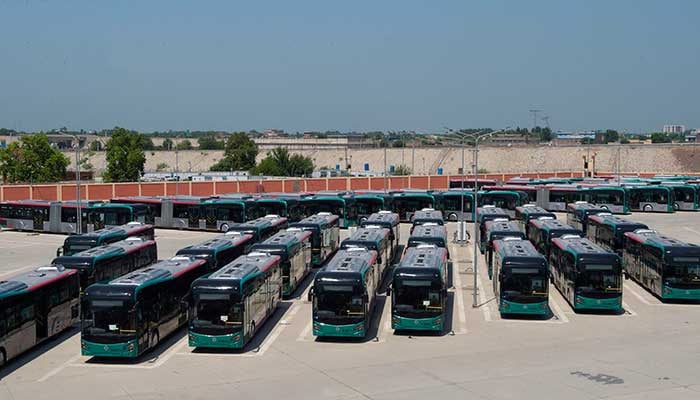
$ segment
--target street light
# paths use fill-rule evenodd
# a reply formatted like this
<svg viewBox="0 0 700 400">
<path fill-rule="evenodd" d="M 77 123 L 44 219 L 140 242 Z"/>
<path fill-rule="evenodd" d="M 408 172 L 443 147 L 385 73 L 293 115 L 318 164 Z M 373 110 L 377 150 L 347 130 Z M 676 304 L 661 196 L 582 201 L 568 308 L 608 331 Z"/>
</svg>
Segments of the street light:
<svg viewBox="0 0 700 400">
<path fill-rule="evenodd" d="M 75 140 L 74 148 L 75 150 L 76 174 L 76 200 L 77 204 L 76 217 L 76 224 L 77 222 L 76 233 L 78 234 L 82 234 L 82 211 L 81 192 L 80 185 L 81 187 L 80 168 L 80 151 L 79 147 L 80 142 L 77 135 L 69 134 L 59 131 L 58 134 L 70 137 Z"/>
</svg>

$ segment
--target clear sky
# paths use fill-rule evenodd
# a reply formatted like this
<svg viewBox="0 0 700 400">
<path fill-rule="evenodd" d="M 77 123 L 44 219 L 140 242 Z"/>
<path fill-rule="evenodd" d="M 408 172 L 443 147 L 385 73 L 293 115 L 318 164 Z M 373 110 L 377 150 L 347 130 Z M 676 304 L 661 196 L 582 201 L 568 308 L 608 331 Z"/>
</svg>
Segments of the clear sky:
<svg viewBox="0 0 700 400">
<path fill-rule="evenodd" d="M 239 130 L 277 128 L 289 131 L 320 130 L 398 130 L 437 131 L 444 127 L 475 127 L 532 126 L 531 108 L 543 109 L 553 129 L 611 128 L 633 130 L 654 130 L 666 123 L 678 123 L 700 129 L 700 0 L 626 0 L 340 1 L 74 1 L 0 0 L 0 127 L 27 130 L 49 129 L 65 126 L 72 129 L 104 129 L 117 125 L 144 131 L 191 129 Z"/>
</svg>

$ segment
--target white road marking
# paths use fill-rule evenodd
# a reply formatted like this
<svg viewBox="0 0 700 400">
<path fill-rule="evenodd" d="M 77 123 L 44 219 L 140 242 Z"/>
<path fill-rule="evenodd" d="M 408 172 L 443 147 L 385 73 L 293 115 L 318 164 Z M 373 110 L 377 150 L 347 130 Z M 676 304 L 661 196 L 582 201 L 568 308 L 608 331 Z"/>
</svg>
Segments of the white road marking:
<svg viewBox="0 0 700 400">
<path fill-rule="evenodd" d="M 162 365 L 175 355 L 182 347 L 186 345 L 188 340 L 188 336 L 186 335 L 177 342 L 169 349 L 165 353 L 158 357 L 157 361 L 150 367 L 157 368 Z"/>
<path fill-rule="evenodd" d="M 627 303 L 623 301 L 622 304 L 623 308 L 627 314 L 628 314 L 631 316 L 637 316 L 637 313 L 631 309 Z"/>
<path fill-rule="evenodd" d="M 556 297 L 550 294 L 549 298 L 549 302 L 552 307 L 555 314 L 559 320 L 563 323 L 569 323 L 569 319 L 568 318 L 562 310 L 562 308 L 559 304 L 559 302 L 554 298 Z M 553 286 L 551 287 L 555 290 L 556 290 Z"/>
<path fill-rule="evenodd" d="M 309 337 L 311 334 L 312 327 L 312 323 L 310 320 L 305 326 L 305 327 L 297 338 L 296 340 L 299 341 L 310 341 Z"/>
<path fill-rule="evenodd" d="M 686 226 L 682 227 L 686 230 L 694 233 L 700 235 L 700 231 L 698 231 L 689 227 L 684 227 Z"/>
<path fill-rule="evenodd" d="M 623 289 L 630 293 L 640 301 L 645 304 L 648 305 L 654 305 L 645 299 L 643 295 L 639 294 L 636 290 L 632 288 L 634 286 L 630 283 L 624 283 Z"/>
<path fill-rule="evenodd" d="M 62 364 L 53 369 L 36 381 L 39 382 L 43 382 L 56 375 L 62 371 L 67 367 L 70 366 L 79 359 L 82 357 L 78 354 L 68 360 Z"/>
<path fill-rule="evenodd" d="M 486 301 L 485 294 L 484 294 L 486 285 L 485 287 L 481 275 L 477 269 L 479 264 L 477 264 L 474 271 L 477 275 L 478 286 L 481 288 L 478 291 L 478 300 L 484 316 L 484 319 L 488 322 L 492 320 L 490 309 L 490 301 L 488 304 Z"/>
<path fill-rule="evenodd" d="M 459 326 L 458 330 L 454 330 L 456 334 L 463 334 L 468 332 L 466 321 L 466 315 L 463 289 L 460 270 L 454 267 L 457 263 L 454 263 L 453 266 L 454 284 L 455 288 L 454 292 L 455 296 L 454 306 L 454 310 L 457 314 Z M 454 314 L 452 317 L 454 322 Z M 451 253 L 456 255 L 456 252 Z"/>
</svg>

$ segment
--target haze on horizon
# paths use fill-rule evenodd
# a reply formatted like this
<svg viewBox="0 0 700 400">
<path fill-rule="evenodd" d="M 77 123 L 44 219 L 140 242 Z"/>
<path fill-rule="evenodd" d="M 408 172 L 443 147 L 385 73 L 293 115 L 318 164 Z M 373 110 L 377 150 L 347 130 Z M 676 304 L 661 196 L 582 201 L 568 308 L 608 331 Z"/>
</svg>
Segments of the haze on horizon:
<svg viewBox="0 0 700 400">
<path fill-rule="evenodd" d="M 531 108 L 542 109 L 554 130 L 611 128 L 632 131 L 653 131 L 670 122 L 700 129 L 698 102 L 700 85 L 700 2 L 689 0 L 663 2 L 650 0 L 588 1 L 424 1 L 342 2 L 315 1 L 227 2 L 131 1 L 117 2 L 47 2 L 31 0 L 0 2 L 0 127 L 28 131 L 60 128 L 98 130 L 118 125 L 142 131 L 167 130 L 240 130 L 277 128 L 289 131 L 326 130 L 354 131 L 391 130 L 441 131 L 444 127 L 532 127 Z"/>
</svg>

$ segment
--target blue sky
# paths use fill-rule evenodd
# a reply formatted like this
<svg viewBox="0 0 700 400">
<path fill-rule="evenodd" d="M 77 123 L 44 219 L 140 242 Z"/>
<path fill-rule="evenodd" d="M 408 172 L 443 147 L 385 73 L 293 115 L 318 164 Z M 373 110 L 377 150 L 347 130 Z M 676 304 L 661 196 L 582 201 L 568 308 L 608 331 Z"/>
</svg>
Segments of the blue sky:
<svg viewBox="0 0 700 400">
<path fill-rule="evenodd" d="M 72 1 L 0 0 L 0 127 L 27 130 L 59 128 L 103 129 L 117 125 L 139 130 L 202 129 L 239 130 L 277 128 L 293 131 L 316 130 L 398 130 L 437 131 L 444 127 L 473 127 L 532 126 L 531 108 L 543 109 L 553 129 L 613 128 L 631 130 L 654 130 L 669 122 L 700 128 L 700 1 L 607 0 L 565 1 L 516 0 L 452 1 L 206 1 Z"/>
</svg>

